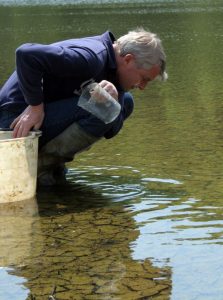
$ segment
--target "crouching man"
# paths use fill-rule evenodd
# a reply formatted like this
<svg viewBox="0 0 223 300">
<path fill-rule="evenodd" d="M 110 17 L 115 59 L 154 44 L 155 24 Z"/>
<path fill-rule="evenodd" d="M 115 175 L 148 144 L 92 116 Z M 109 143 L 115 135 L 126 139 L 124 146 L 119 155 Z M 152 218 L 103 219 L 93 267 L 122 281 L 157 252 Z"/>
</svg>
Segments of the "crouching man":
<svg viewBox="0 0 223 300">
<path fill-rule="evenodd" d="M 160 39 L 155 34 L 140 28 L 129 32 L 116 40 L 112 32 L 106 32 L 100 35 L 62 41 L 47 45 L 30 43 L 20 46 L 16 51 L 16 69 L 1 89 L 0 94 L 0 126 L 6 128 L 10 127 L 13 131 L 14 138 L 27 136 L 30 130 L 39 129 L 43 132 L 40 138 L 38 166 L 38 183 L 44 185 L 52 185 L 61 183 L 65 177 L 64 163 L 73 160 L 75 154 L 88 149 L 96 142 L 103 138 L 109 139 L 118 134 L 124 122 L 132 112 L 134 105 L 132 95 L 128 92 L 135 88 L 143 90 L 149 82 L 159 77 L 164 81 L 167 77 L 165 66 L 166 58 Z M 91 80 L 95 81 L 120 103 L 121 111 L 113 122 L 106 124 L 95 116 L 77 105 L 82 84 Z"/>
</svg>

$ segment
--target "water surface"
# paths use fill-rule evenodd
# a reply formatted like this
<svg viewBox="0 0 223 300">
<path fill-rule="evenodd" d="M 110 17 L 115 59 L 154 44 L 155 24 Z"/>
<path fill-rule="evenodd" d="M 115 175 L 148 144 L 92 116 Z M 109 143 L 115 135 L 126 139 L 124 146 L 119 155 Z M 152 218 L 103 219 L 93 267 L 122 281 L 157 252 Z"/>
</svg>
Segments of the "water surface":
<svg viewBox="0 0 223 300">
<path fill-rule="evenodd" d="M 154 81 L 145 92 L 135 91 L 135 111 L 119 135 L 111 140 L 100 142 L 87 152 L 79 155 L 69 166 L 68 187 L 38 191 L 37 198 L 17 205 L 1 206 L 0 229 L 0 300 L 49 299 L 121 299 L 223 300 L 223 253 L 222 249 L 223 223 L 223 192 L 222 91 L 223 82 L 222 73 L 223 66 L 222 57 L 223 44 L 222 1 L 156 1 L 134 2 L 90 1 L 74 5 L 70 2 L 46 2 L 54 5 L 39 5 L 42 1 L 22 1 L 23 7 L 9 0 L 0 2 L 5 5 L 0 6 L 0 85 L 4 82 L 14 68 L 14 51 L 22 42 L 34 42 L 47 43 L 66 38 L 97 34 L 109 29 L 117 36 L 137 26 L 143 26 L 157 32 L 163 41 L 167 53 L 169 80 L 164 85 Z"/>
</svg>

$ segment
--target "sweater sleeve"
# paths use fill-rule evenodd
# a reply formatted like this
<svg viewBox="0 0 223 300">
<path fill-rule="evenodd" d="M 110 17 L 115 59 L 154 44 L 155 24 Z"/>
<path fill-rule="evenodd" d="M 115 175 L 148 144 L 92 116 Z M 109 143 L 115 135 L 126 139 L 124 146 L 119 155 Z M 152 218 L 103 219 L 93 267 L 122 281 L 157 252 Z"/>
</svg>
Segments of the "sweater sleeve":
<svg viewBox="0 0 223 300">
<path fill-rule="evenodd" d="M 25 44 L 16 49 L 16 69 L 20 88 L 24 96 L 26 102 L 31 105 L 38 105 L 44 101 L 44 97 L 42 87 L 44 74 L 46 74 L 60 78 L 61 77 L 65 78 L 71 76 L 76 73 L 81 74 L 87 70 L 88 70 L 89 76 L 93 76 L 94 72 L 98 67 L 98 60 L 94 52 L 86 48 L 72 48 L 55 45 L 27 44 Z"/>
</svg>

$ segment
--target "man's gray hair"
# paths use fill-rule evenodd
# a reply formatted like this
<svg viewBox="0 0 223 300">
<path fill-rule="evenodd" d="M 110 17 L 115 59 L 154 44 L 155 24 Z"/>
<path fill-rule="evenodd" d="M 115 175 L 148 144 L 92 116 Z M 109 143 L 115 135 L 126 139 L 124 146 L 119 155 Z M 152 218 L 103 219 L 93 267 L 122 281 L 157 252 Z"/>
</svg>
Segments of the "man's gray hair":
<svg viewBox="0 0 223 300">
<path fill-rule="evenodd" d="M 133 54 L 136 60 L 137 67 L 141 68 L 150 69 L 154 65 L 160 65 L 161 69 L 160 75 L 163 81 L 167 79 L 167 74 L 165 71 L 166 60 L 166 56 L 163 48 L 162 43 L 158 36 L 154 33 L 147 31 L 142 28 L 138 28 L 127 33 L 128 34 L 122 36 L 116 41 L 117 49 L 120 55 L 123 56 L 127 54 Z"/>
</svg>

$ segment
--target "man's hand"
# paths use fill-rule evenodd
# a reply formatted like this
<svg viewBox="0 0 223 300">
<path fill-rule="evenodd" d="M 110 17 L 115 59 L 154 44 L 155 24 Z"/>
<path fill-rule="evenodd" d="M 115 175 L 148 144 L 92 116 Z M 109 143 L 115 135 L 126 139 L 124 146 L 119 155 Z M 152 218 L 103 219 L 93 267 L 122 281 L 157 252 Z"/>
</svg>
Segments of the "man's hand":
<svg viewBox="0 0 223 300">
<path fill-rule="evenodd" d="M 11 129 L 13 129 L 13 137 L 16 138 L 23 137 L 27 136 L 30 130 L 33 129 L 38 130 L 41 126 L 44 119 L 44 106 L 42 102 L 40 105 L 34 106 L 29 105 L 23 112 L 23 113 L 18 116 L 12 123 L 10 126 Z"/>
<path fill-rule="evenodd" d="M 118 100 L 118 92 L 115 86 L 110 82 L 106 80 L 103 80 L 98 84 L 107 91 L 114 99 Z"/>
</svg>

